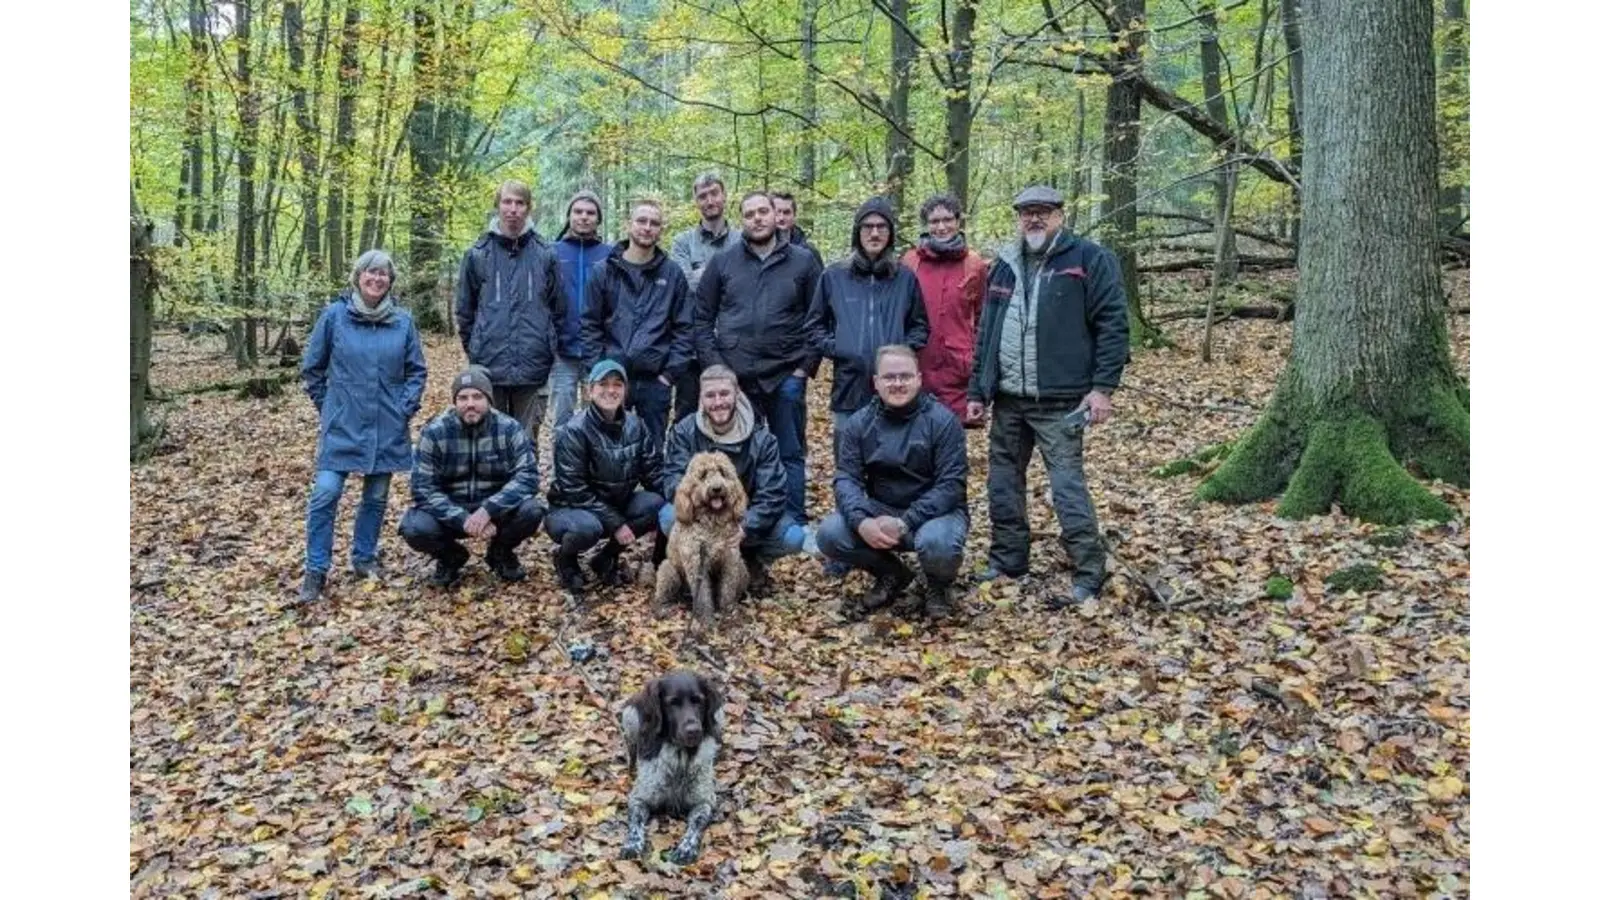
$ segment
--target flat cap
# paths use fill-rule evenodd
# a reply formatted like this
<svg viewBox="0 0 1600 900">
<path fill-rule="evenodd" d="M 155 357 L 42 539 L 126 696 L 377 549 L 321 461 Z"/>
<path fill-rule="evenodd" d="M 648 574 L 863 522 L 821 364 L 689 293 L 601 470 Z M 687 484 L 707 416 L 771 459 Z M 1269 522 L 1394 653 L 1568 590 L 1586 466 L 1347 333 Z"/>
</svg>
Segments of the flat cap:
<svg viewBox="0 0 1600 900">
<path fill-rule="evenodd" d="M 1064 206 L 1064 200 L 1060 192 L 1053 188 L 1046 185 L 1032 185 L 1022 190 L 1013 201 L 1013 209 L 1020 209 L 1031 206 L 1046 206 L 1060 208 Z"/>
</svg>

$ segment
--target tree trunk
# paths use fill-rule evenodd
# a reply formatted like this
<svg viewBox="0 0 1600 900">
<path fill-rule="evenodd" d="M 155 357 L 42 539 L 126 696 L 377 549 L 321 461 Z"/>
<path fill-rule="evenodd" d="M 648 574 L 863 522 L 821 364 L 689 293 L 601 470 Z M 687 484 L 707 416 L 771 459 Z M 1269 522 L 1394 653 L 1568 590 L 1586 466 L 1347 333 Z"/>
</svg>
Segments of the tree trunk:
<svg viewBox="0 0 1600 900">
<path fill-rule="evenodd" d="M 949 70 L 950 83 L 946 90 L 946 152 L 944 164 L 948 191 L 959 199 L 970 216 L 969 198 L 971 161 L 971 136 L 973 113 L 973 101 L 971 96 L 973 41 L 977 13 L 976 0 L 955 0 L 950 26 Z"/>
<path fill-rule="evenodd" d="M 414 34 L 413 66 L 415 97 L 407 125 L 411 167 L 411 191 L 409 286 L 404 293 L 415 298 L 432 298 L 438 277 L 437 266 L 442 254 L 443 206 L 441 175 L 445 163 L 443 81 L 438 51 L 439 33 L 431 2 L 417 0 L 412 7 Z"/>
<path fill-rule="evenodd" d="M 1441 193 L 1439 217 L 1439 229 L 1446 234 L 1455 233 L 1467 218 L 1463 185 L 1470 150 L 1467 56 L 1468 32 L 1464 0 L 1444 0 L 1442 28 L 1443 47 L 1439 77 L 1439 89 L 1441 157 Z"/>
<path fill-rule="evenodd" d="M 239 368 L 254 366 L 256 353 L 252 320 L 248 318 L 256 297 L 256 226 L 255 169 L 259 124 L 259 102 L 251 64 L 251 4 L 245 0 L 236 0 L 237 79 L 239 126 L 237 153 L 239 180 L 235 269 L 236 306 L 242 316 L 235 321 L 235 362 Z"/>
<path fill-rule="evenodd" d="M 1303 0 L 1282 0 L 1282 15 L 1286 54 L 1289 68 L 1289 93 L 1287 111 L 1290 142 L 1290 164 L 1294 171 L 1302 173 L 1301 187 L 1292 187 L 1292 203 L 1289 238 L 1298 248 L 1301 243 L 1301 230 L 1303 201 L 1303 165 L 1304 139 L 1302 131 L 1302 111 L 1304 103 L 1304 68 L 1301 29 L 1301 8 Z"/>
<path fill-rule="evenodd" d="M 150 391 L 150 376 L 153 321 L 153 296 L 155 276 L 149 257 L 153 225 L 142 213 L 130 187 L 130 289 L 131 309 L 130 332 L 130 453 L 136 455 L 140 447 L 156 431 L 148 416 L 147 402 Z"/>
<path fill-rule="evenodd" d="M 308 104 L 304 46 L 304 34 L 301 4 L 291 0 L 284 5 L 284 34 L 290 70 L 291 93 L 296 129 L 296 147 L 300 169 L 300 193 L 302 212 L 302 245 L 312 283 L 320 283 L 325 276 L 321 251 L 322 230 L 319 211 L 320 163 L 317 144 L 319 135 L 316 120 L 316 111 Z"/>
<path fill-rule="evenodd" d="M 183 169 L 186 180 L 180 191 L 177 213 L 177 229 L 181 234 L 186 228 L 196 234 L 204 229 L 204 145 L 206 74 L 209 60 L 205 6 L 200 0 L 190 0 L 188 10 L 189 46 L 186 60 L 184 130 L 182 149 Z"/>
<path fill-rule="evenodd" d="M 1213 276 L 1213 286 L 1227 285 L 1238 273 L 1236 241 L 1231 222 L 1232 192 L 1235 181 L 1235 163 L 1228 161 L 1214 173 L 1214 238 L 1217 264 Z M 1201 41 L 1202 81 L 1208 115 L 1230 131 L 1228 105 L 1224 97 L 1221 77 L 1222 61 L 1215 11 L 1216 0 L 1203 0 L 1198 21 L 1202 30 Z M 1218 149 L 1230 161 L 1236 148 L 1224 146 Z"/>
<path fill-rule="evenodd" d="M 328 158 L 329 183 L 325 241 L 327 252 L 329 282 L 336 285 L 342 283 L 348 266 L 346 240 L 346 206 L 351 196 L 351 158 L 355 137 L 354 112 L 360 76 L 358 50 L 359 8 L 354 0 L 349 0 L 345 9 L 338 56 L 337 97 L 334 140 Z"/>
<path fill-rule="evenodd" d="M 817 121 L 818 108 L 816 62 L 816 24 L 821 0 L 804 0 L 802 12 L 801 29 L 803 68 L 801 74 L 801 113 L 809 123 Z M 799 148 L 799 181 L 809 200 L 815 197 L 817 166 L 817 151 L 815 130 L 808 125 L 802 127 L 802 136 Z"/>
<path fill-rule="evenodd" d="M 1085 191 L 1085 176 L 1087 167 L 1086 152 L 1086 97 L 1081 85 L 1075 83 L 1076 107 L 1073 142 L 1072 171 L 1070 176 L 1066 210 L 1065 227 L 1070 231 L 1076 231 L 1082 199 Z"/>
<path fill-rule="evenodd" d="M 891 64 L 891 81 L 888 111 L 890 117 L 899 127 L 888 128 L 886 147 L 886 196 L 890 203 L 897 221 L 901 219 L 904 208 L 904 195 L 913 173 L 914 153 L 909 135 L 912 131 L 910 108 L 911 76 L 915 61 L 916 48 L 913 36 L 899 23 L 909 23 L 911 0 L 890 0 Z"/>
<path fill-rule="evenodd" d="M 1423 474 L 1466 486 L 1469 478 L 1469 419 L 1464 386 L 1453 369 L 1448 343 L 1435 222 L 1438 190 L 1431 5 L 1428 0 L 1306 0 L 1304 221 L 1296 318 L 1290 360 L 1268 409 L 1219 470 L 1199 488 L 1202 499 L 1255 502 L 1284 491 L 1277 513 L 1291 519 L 1326 512 L 1336 500 L 1348 514 L 1379 523 L 1450 518 L 1454 512 L 1410 476 L 1400 463 L 1413 463 Z"/>
<path fill-rule="evenodd" d="M 381 246 L 383 242 L 381 222 L 391 169 L 387 161 L 397 157 L 400 148 L 397 140 L 391 148 L 388 111 L 393 102 L 394 92 L 394 74 L 389 63 L 390 35 L 386 22 L 380 44 L 377 117 L 373 131 L 372 162 L 367 181 L 360 237 L 357 246 L 363 250 Z"/>
<path fill-rule="evenodd" d="M 1107 89 L 1107 106 L 1104 131 L 1103 178 L 1106 194 L 1101 216 L 1108 227 L 1107 243 L 1119 260 L 1128 304 L 1132 347 L 1148 347 L 1163 343 L 1159 330 L 1145 319 L 1140 298 L 1136 242 L 1137 232 L 1137 170 L 1140 147 L 1141 92 L 1138 81 L 1142 76 L 1141 49 L 1145 42 L 1145 0 L 1117 0 L 1106 7 L 1109 27 L 1118 33 L 1120 47 L 1117 58 L 1122 70 Z"/>
</svg>

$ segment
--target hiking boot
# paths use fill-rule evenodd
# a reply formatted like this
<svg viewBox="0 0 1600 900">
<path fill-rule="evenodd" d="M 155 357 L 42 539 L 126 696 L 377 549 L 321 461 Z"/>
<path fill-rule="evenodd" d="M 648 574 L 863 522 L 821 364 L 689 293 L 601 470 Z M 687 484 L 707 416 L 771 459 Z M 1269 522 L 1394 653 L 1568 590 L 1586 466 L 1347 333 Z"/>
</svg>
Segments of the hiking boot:
<svg viewBox="0 0 1600 900">
<path fill-rule="evenodd" d="M 746 563 L 749 576 L 748 594 L 753 598 L 763 597 L 770 591 L 772 583 L 766 562 L 755 559 L 747 559 Z"/>
<path fill-rule="evenodd" d="M 913 580 L 913 573 L 902 564 L 897 571 L 891 574 L 877 576 L 861 603 L 864 611 L 871 612 L 889 605 Z"/>
<path fill-rule="evenodd" d="M 485 561 L 493 573 L 503 581 L 508 582 L 519 582 L 525 580 L 528 575 L 512 549 L 491 547 L 486 554 Z"/>
<path fill-rule="evenodd" d="M 375 579 L 381 576 L 381 570 L 378 561 L 374 560 L 353 561 L 351 568 L 356 579 L 361 580 Z"/>
<path fill-rule="evenodd" d="M 602 585 L 615 587 L 623 585 L 625 580 L 619 562 L 623 547 L 613 541 L 601 550 L 591 559 L 590 566 L 592 571 Z"/>
<path fill-rule="evenodd" d="M 1002 578 L 1007 579 L 1016 580 L 1025 576 L 1026 572 L 1014 574 L 1003 571 L 994 566 L 990 565 L 977 575 L 975 580 L 980 583 L 991 582 Z"/>
<path fill-rule="evenodd" d="M 1076 607 L 1098 598 L 1098 590 L 1082 585 L 1074 585 L 1069 594 L 1055 594 L 1047 597 L 1044 602 L 1045 607 L 1052 611 L 1057 611 L 1071 607 Z"/>
<path fill-rule="evenodd" d="M 319 572 L 306 572 L 297 598 L 300 603 L 310 603 L 319 600 L 326 583 L 326 574 Z"/>
<path fill-rule="evenodd" d="M 457 548 L 459 552 L 451 553 L 437 557 L 433 574 L 430 578 L 430 584 L 438 588 L 449 588 L 456 584 L 461 578 L 462 570 L 468 558 L 465 549 Z"/>
<path fill-rule="evenodd" d="M 584 588 L 584 577 L 577 556 L 563 553 L 558 553 L 555 566 L 558 581 L 562 589 L 576 596 L 581 594 Z"/>
<path fill-rule="evenodd" d="M 946 584 L 935 584 L 930 582 L 927 586 L 924 595 L 924 613 L 929 620 L 936 622 L 945 620 L 951 617 L 955 611 L 950 585 Z"/>
</svg>

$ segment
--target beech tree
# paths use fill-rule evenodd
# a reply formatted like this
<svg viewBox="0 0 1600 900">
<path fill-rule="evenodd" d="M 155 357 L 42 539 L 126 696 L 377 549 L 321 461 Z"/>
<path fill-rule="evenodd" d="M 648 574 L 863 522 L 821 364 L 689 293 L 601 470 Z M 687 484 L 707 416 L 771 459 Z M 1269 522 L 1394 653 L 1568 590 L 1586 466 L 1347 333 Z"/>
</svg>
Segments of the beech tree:
<svg viewBox="0 0 1600 900">
<path fill-rule="evenodd" d="M 1202 499 L 1254 502 L 1282 492 L 1279 515 L 1301 517 L 1327 511 L 1336 500 L 1347 513 L 1380 523 L 1449 518 L 1452 511 L 1407 472 L 1402 463 L 1412 464 L 1424 475 L 1467 486 L 1469 477 L 1469 421 L 1466 392 L 1449 355 L 1436 223 L 1438 184 L 1432 8 L 1429 0 L 1303 0 L 1304 72 L 1301 271 L 1291 356 L 1267 411 L 1200 490 Z"/>
</svg>

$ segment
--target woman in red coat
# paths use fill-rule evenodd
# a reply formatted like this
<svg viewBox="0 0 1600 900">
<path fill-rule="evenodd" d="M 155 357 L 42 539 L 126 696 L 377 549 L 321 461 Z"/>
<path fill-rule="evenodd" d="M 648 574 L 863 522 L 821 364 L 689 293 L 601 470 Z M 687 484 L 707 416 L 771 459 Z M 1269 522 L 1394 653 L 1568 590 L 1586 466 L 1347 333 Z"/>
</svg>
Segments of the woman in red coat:
<svg viewBox="0 0 1600 900">
<path fill-rule="evenodd" d="M 929 341 L 918 353 L 924 388 L 959 416 L 967 428 L 981 426 L 981 420 L 967 419 L 967 385 L 972 372 L 978 322 L 985 289 L 988 266 L 978 253 L 968 248 L 962 228 L 964 223 L 961 202 L 951 194 L 941 193 L 930 197 L 920 208 L 920 218 L 925 229 L 916 248 L 905 255 L 902 262 L 916 274 L 922 292 L 930 327 Z"/>
</svg>

